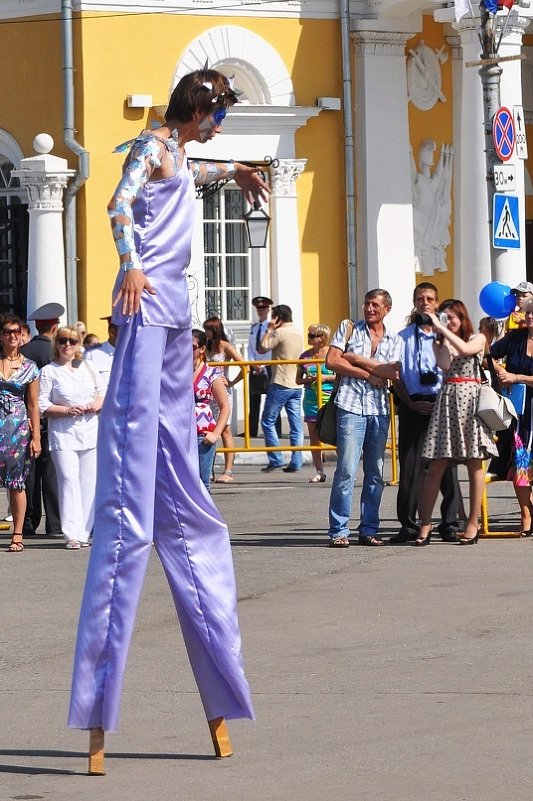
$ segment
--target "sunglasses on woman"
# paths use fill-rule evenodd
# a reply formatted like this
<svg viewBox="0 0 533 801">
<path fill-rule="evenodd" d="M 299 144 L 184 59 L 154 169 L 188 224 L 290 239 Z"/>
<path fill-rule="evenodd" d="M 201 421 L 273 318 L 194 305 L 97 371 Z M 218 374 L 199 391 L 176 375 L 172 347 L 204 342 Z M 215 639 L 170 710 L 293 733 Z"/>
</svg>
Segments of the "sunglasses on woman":
<svg viewBox="0 0 533 801">
<path fill-rule="evenodd" d="M 57 341 L 62 346 L 69 344 L 73 346 L 79 344 L 79 340 L 74 338 L 63 337 L 59 337 Z"/>
<path fill-rule="evenodd" d="M 212 115 L 214 124 L 216 125 L 220 125 L 226 116 L 226 108 L 219 107 L 214 111 Z"/>
<path fill-rule="evenodd" d="M 5 328 L 7 329 L 2 329 L 2 335 L 7 336 L 17 336 L 21 334 L 21 332 L 20 328 L 16 329 L 9 329 Z"/>
</svg>

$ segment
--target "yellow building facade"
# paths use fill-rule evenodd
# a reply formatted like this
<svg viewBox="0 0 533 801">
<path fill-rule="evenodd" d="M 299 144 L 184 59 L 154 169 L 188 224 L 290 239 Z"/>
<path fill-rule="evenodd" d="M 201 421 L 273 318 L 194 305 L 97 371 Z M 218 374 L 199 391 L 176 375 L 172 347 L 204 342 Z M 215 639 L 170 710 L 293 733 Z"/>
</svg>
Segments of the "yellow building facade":
<svg viewBox="0 0 533 801">
<path fill-rule="evenodd" d="M 346 302 L 342 112 L 334 111 L 316 113 L 317 96 L 341 96 L 342 86 L 339 27 L 336 20 L 241 18 L 237 20 L 214 16 L 91 13 L 83 13 L 73 16 L 75 115 L 76 138 L 90 154 L 90 176 L 78 195 L 78 315 L 85 319 L 90 330 L 103 329 L 98 319 L 108 313 L 112 287 L 118 263 L 105 208 L 119 177 L 123 155 L 113 153 L 114 146 L 135 136 L 158 118 L 152 107 L 128 108 L 128 95 L 150 94 L 154 106 L 165 105 L 191 42 L 218 29 L 223 35 L 230 27 L 244 38 L 250 60 L 255 56 L 251 47 L 258 38 L 278 53 L 292 84 L 295 106 L 312 108 L 315 115 L 294 130 L 294 159 L 305 159 L 305 166 L 297 181 L 296 219 L 299 231 L 302 306 L 306 320 L 324 319 L 333 324 Z M 25 156 L 31 156 L 33 136 L 44 130 L 55 138 L 54 154 L 67 158 L 72 168 L 76 160 L 63 144 L 61 18 L 54 14 L 48 17 L 32 17 L 10 22 L 7 46 L 1 46 L 3 69 L 17 60 L 17 53 L 24 49 L 39 65 L 38 81 L 35 67 L 20 75 L 3 98 L 2 127 L 15 138 Z M 223 134 L 217 141 L 214 156 L 241 159 L 239 147 Z M 273 291 L 268 275 L 262 285 L 251 278 L 250 293 L 267 294 Z M 277 157 L 277 152 L 262 153 L 262 136 L 259 122 L 255 160 L 262 161 L 264 156 Z M 338 55 L 324 61 L 315 56 L 320 51 Z M 217 67 L 216 54 L 204 53 L 211 66 Z M 248 306 L 244 320 L 248 328 L 252 309 Z M 284 302 L 283 289 L 274 300 Z M 202 157 L 202 147 L 194 152 Z M 247 66 L 236 62 L 241 71 Z"/>
<path fill-rule="evenodd" d="M 0 0 L 0 69 L 14 78 L 3 84 L 0 148 L 4 177 L 0 200 L 24 193 L 6 177 L 9 166 L 33 155 L 34 135 L 45 131 L 56 141 L 52 152 L 77 170 L 77 158 L 64 144 L 64 64 L 62 47 L 67 11 L 71 12 L 75 137 L 88 154 L 91 172 L 77 195 L 76 222 L 77 308 L 69 308 L 69 318 L 80 317 L 101 335 L 118 263 L 105 208 L 119 177 L 123 157 L 112 149 L 154 123 L 180 75 L 205 63 L 235 77 L 244 100 L 227 116 L 221 136 L 207 146 L 189 147 L 190 156 L 263 162 L 266 156 L 280 161 L 276 167 L 264 166 L 273 190 L 268 211 L 272 219 L 268 249 L 263 252 L 230 249 L 220 230 L 239 218 L 224 219 L 231 202 L 198 203 L 190 286 L 195 319 L 218 312 L 244 343 L 252 316 L 251 298 L 259 293 L 292 306 L 299 325 L 321 321 L 333 327 L 349 313 L 355 316 L 365 290 L 378 285 L 390 290 L 394 300 L 394 328 L 409 314 L 412 289 L 421 280 L 435 281 L 441 297 L 460 296 L 476 308 L 476 291 L 491 278 L 506 278 L 513 285 L 526 276 L 525 220 L 533 211 L 523 180 L 519 187 L 524 243 L 500 275 L 492 275 L 487 260 L 488 247 L 472 262 L 478 243 L 467 240 L 472 226 L 481 242 L 489 240 L 486 210 L 466 215 L 470 183 L 478 181 L 463 150 L 469 125 L 477 124 L 482 102 L 480 78 L 464 65 L 476 26 L 453 21 L 453 9 L 418 6 L 387 3 L 378 15 L 363 3 L 349 3 L 349 52 L 343 51 L 342 3 L 331 1 L 242 4 L 238 2 L 204 4 L 159 2 L 101 3 Z M 348 97 L 352 103 L 356 219 L 347 220 L 346 122 L 342 114 Z M 3 306 L 27 312 L 22 298 L 7 287 Z M 477 117 L 467 115 L 466 87 L 479 94 Z M 448 153 L 447 180 L 438 178 L 441 153 Z M 520 50 L 522 44 L 518 21 L 509 47 Z M 356 247 L 355 264 L 350 264 L 350 221 Z M 21 244 L 17 270 L 24 269 L 25 250 Z M 473 138 L 482 145 L 476 126 Z M 472 208 L 480 206 L 474 194 Z"/>
</svg>

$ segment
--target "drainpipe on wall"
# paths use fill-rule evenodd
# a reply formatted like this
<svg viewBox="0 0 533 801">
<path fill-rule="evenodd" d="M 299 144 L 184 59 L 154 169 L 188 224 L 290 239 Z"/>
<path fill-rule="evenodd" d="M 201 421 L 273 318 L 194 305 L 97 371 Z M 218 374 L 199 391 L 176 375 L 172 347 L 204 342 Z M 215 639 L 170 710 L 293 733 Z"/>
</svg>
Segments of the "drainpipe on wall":
<svg viewBox="0 0 533 801">
<path fill-rule="evenodd" d="M 67 320 L 73 324 L 78 318 L 77 265 L 76 194 L 89 176 L 89 153 L 75 140 L 74 113 L 74 77 L 72 23 L 72 0 L 62 0 L 61 8 L 62 16 L 63 63 L 64 81 L 64 142 L 67 147 L 78 156 L 78 167 L 66 190 L 65 203 L 65 250 L 66 272 L 67 306 Z"/>
<path fill-rule="evenodd" d="M 350 25 L 349 0 L 340 0 L 340 12 L 342 51 L 343 96 L 344 128 L 346 205 L 347 255 L 349 311 L 351 319 L 358 319 L 357 278 L 355 181 L 354 174 L 354 147 L 353 124 L 352 89 L 350 46 Z"/>
</svg>

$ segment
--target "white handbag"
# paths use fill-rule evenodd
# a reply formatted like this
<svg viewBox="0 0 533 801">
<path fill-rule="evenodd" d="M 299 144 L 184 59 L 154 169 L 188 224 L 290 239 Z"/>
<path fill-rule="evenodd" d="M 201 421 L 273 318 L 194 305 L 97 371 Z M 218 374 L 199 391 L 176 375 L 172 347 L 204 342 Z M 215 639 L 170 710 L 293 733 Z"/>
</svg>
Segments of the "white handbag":
<svg viewBox="0 0 533 801">
<path fill-rule="evenodd" d="M 517 414 L 513 405 L 509 398 L 501 396 L 490 385 L 489 381 L 482 381 L 479 394 L 476 412 L 477 416 L 493 431 L 500 431 L 509 428 L 513 419 L 517 420 Z M 478 358 L 474 356 L 480 375 L 483 377 Z"/>
</svg>

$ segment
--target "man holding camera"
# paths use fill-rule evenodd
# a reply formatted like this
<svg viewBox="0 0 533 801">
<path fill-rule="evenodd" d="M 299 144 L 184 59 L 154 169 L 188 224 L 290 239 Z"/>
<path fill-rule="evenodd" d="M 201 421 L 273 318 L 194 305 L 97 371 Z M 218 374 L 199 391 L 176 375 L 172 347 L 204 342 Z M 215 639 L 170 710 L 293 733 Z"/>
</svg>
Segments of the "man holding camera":
<svg viewBox="0 0 533 801">
<path fill-rule="evenodd" d="M 436 363 L 433 347 L 435 336 L 428 313 L 436 314 L 439 304 L 437 288 L 430 282 L 422 282 L 415 288 L 413 299 L 416 315 L 413 322 L 398 333 L 403 342 L 402 377 L 394 383 L 398 401 L 398 425 L 400 474 L 397 501 L 397 515 L 401 525 L 400 531 L 388 541 L 392 544 L 403 544 L 417 537 L 419 529 L 417 518 L 417 498 L 423 491 L 423 483 L 425 476 L 425 466 L 421 454 L 434 403 L 441 390 L 442 374 Z M 442 521 L 438 528 L 443 541 L 456 542 L 458 526 L 457 517 L 459 505 L 461 500 L 456 467 L 451 465 L 444 473 L 440 487 L 443 498 L 441 506 Z"/>
</svg>

